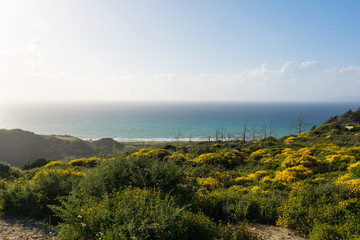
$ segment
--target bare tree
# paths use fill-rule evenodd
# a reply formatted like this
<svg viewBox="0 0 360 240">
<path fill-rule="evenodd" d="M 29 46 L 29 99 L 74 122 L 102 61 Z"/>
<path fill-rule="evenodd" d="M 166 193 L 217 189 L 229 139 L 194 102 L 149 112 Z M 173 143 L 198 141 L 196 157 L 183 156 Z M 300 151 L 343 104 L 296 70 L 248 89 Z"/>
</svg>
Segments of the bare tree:
<svg viewBox="0 0 360 240">
<path fill-rule="evenodd" d="M 179 141 L 181 137 L 182 133 L 181 134 L 181 130 L 179 127 L 176 135 L 175 138 L 177 142 L 178 148 L 179 146 Z"/>
<path fill-rule="evenodd" d="M 289 136 L 292 135 L 292 131 L 294 126 L 294 117 L 291 117 L 290 125 L 289 132 Z"/>
<path fill-rule="evenodd" d="M 261 134 L 262 132 L 263 139 L 267 138 L 267 128 L 265 123 L 262 129 L 261 130 Z"/>
<path fill-rule="evenodd" d="M 304 118 L 302 113 L 301 112 L 298 118 L 298 132 L 299 136 L 302 132 L 305 132 L 305 125 Z"/>
<path fill-rule="evenodd" d="M 243 142 L 247 141 L 246 140 L 247 128 L 247 121 L 246 119 L 244 123 L 243 138 Z"/>
</svg>

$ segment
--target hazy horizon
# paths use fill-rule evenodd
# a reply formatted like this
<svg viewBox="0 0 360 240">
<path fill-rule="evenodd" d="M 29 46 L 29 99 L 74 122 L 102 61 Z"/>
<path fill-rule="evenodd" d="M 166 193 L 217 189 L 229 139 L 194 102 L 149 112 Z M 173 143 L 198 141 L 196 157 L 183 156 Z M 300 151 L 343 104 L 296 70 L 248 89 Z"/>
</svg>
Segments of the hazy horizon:
<svg viewBox="0 0 360 240">
<path fill-rule="evenodd" d="M 0 84 L 0 102 L 39 102 L 140 101 L 196 102 L 297 101 L 360 101 L 360 30 L 357 26 L 360 21 L 360 1 L 265 1 L 217 1 L 213 0 L 151 1 L 81 0 L 77 1 L 15 0 L 2 0 L 0 4 Z"/>
</svg>

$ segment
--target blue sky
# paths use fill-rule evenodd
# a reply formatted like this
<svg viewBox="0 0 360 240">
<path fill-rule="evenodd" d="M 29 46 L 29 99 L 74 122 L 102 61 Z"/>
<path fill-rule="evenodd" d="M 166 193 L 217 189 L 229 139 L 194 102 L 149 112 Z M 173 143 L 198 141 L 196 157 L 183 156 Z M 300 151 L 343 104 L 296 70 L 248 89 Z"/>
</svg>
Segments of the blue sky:
<svg viewBox="0 0 360 240">
<path fill-rule="evenodd" d="M 169 101 L 285 101 L 360 100 L 360 27 L 360 1 L 355 1 L 257 0 L 250 1 L 176 0 L 79 0 L 75 1 L 19 0 L 1 0 L 0 8 L 0 101 L 41 101 L 138 100 Z"/>
</svg>

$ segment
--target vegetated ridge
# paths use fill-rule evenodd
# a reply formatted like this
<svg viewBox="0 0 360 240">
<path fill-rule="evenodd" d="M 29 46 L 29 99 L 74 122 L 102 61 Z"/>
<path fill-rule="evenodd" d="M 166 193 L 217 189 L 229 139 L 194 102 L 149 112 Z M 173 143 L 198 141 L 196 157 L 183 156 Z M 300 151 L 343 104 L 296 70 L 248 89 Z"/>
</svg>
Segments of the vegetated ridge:
<svg viewBox="0 0 360 240">
<path fill-rule="evenodd" d="M 124 147 L 122 143 L 117 142 L 110 138 L 106 138 L 94 141 L 85 141 L 75 137 L 67 136 L 61 136 L 53 135 L 49 136 L 45 135 L 38 135 L 32 132 L 17 129 L 11 130 L 6 130 L 2 129 L 0 132 L 0 161 L 15 166 L 20 167 L 39 158 L 60 159 L 64 159 L 86 157 L 90 157 L 95 155 L 108 154 L 112 154 L 114 150 L 120 150 Z"/>
<path fill-rule="evenodd" d="M 0 186 L 0 212 L 6 215 L 20 215 L 41 219 L 54 225 L 58 239 L 244 239 L 261 239 L 257 233 L 270 230 L 271 234 L 277 231 L 276 226 L 266 230 L 263 225 L 279 226 L 295 230 L 301 235 L 313 240 L 360 239 L 360 123 L 357 119 L 360 109 L 331 119 L 307 132 L 296 135 L 279 138 L 270 137 L 256 141 L 228 141 L 167 144 L 159 147 L 125 150 L 110 157 L 102 156 L 74 159 L 70 161 L 51 161 L 40 167 L 30 163 L 27 171 L 5 165 L 0 168 L 1 175 Z M 291 231 L 288 238 L 299 239 Z"/>
</svg>

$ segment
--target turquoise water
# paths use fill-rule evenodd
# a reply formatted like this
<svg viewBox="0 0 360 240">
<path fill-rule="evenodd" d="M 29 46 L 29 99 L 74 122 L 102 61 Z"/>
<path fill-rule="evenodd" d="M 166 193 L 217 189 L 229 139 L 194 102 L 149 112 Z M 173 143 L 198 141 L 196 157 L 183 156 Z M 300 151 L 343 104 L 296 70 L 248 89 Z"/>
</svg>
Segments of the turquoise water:
<svg viewBox="0 0 360 240">
<path fill-rule="evenodd" d="M 247 139 L 268 136 L 271 127 L 271 136 L 280 137 L 297 132 L 296 125 L 299 115 L 303 115 L 306 131 L 335 115 L 339 115 L 350 109 L 356 110 L 360 107 L 360 103 L 351 102 L 303 103 L 248 102 L 220 103 L 140 103 L 120 102 L 118 103 L 94 103 L 48 104 L 8 105 L 0 106 L 0 129 L 10 129 L 19 128 L 41 134 L 49 134 L 70 135 L 86 139 L 97 139 L 107 137 L 115 138 L 120 141 L 146 141 L 165 140 L 170 141 L 178 138 L 186 140 L 207 140 L 210 136 L 213 140 L 216 131 L 221 132 L 224 138 L 239 138 L 243 136 L 245 122 L 247 130 Z"/>
</svg>

